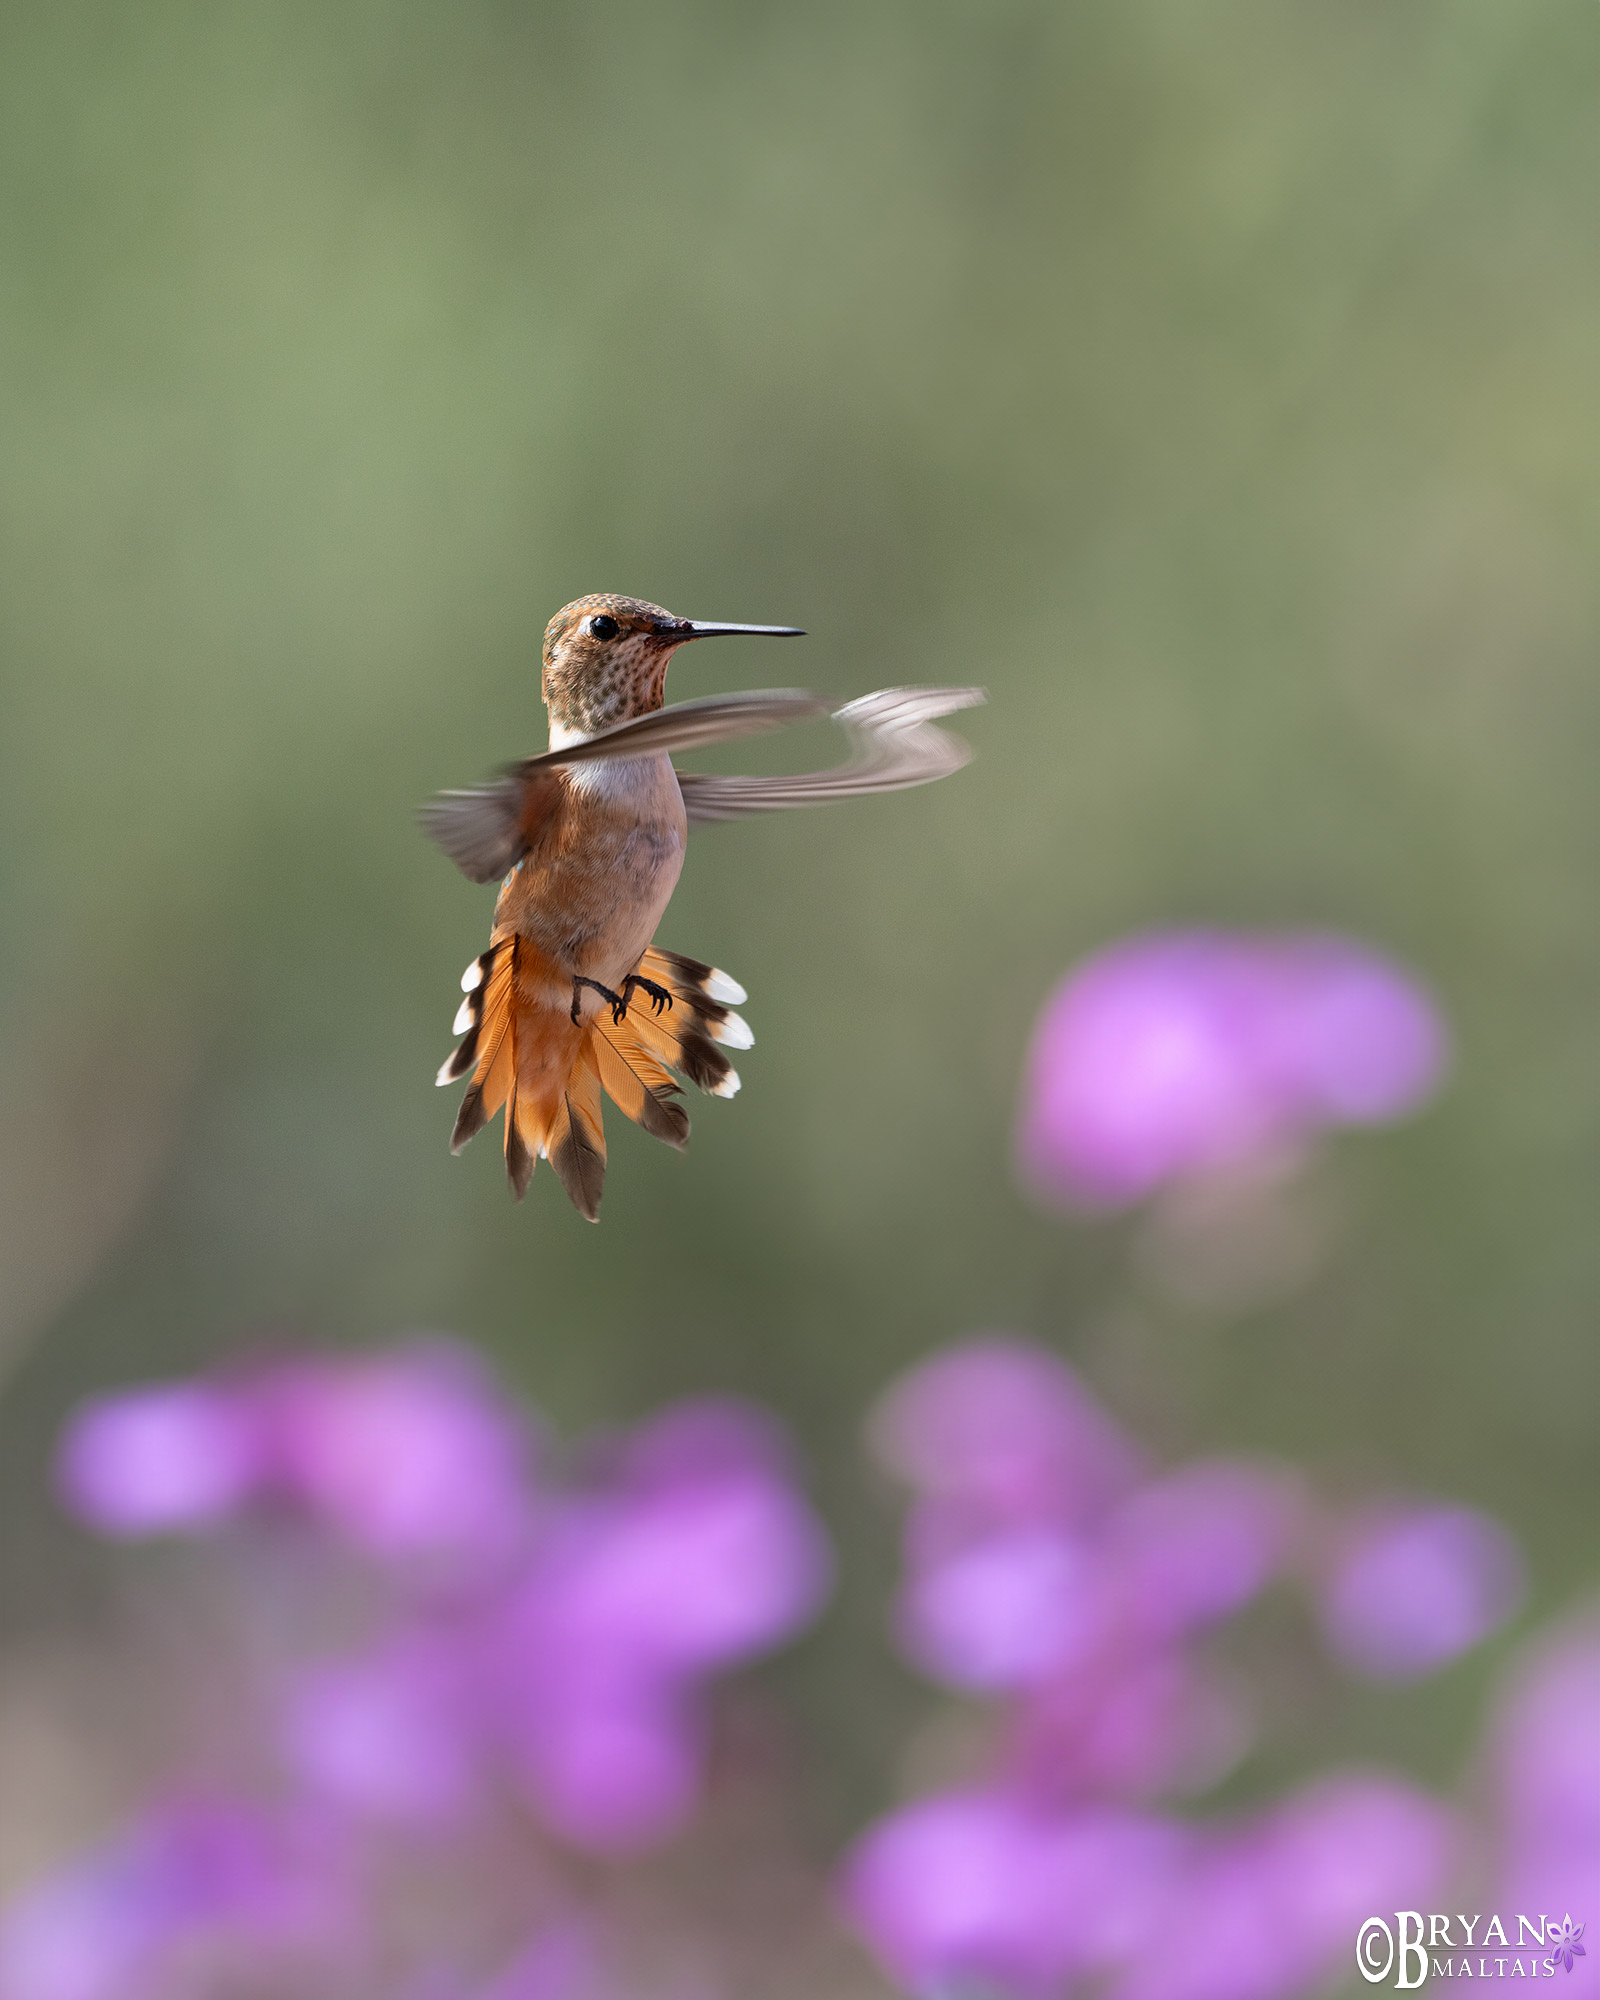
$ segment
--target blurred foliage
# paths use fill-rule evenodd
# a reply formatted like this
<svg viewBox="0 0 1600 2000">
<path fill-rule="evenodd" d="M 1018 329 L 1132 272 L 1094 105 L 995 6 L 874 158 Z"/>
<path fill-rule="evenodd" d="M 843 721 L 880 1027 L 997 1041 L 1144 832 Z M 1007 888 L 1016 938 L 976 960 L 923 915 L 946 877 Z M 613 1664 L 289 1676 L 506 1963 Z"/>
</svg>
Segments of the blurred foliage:
<svg viewBox="0 0 1600 2000">
<path fill-rule="evenodd" d="M 346 1343 L 426 1324 L 469 1334 L 567 1427 L 706 1385 L 769 1397 L 799 1430 L 848 1558 L 840 1611 L 796 1663 L 838 1815 L 881 1795 L 909 1696 L 877 1633 L 890 1524 L 857 1466 L 863 1403 L 908 1356 L 979 1324 L 1021 1325 L 1074 1354 L 1129 1418 L 1176 1449 L 1247 1443 L 1301 1456 L 1327 1477 L 1439 1489 L 1499 1509 L 1526 1540 L 1547 1609 L 1582 1575 L 1593 1502 L 1595 1216 L 1593 15 L 1562 0 L 1192 6 L 1161 0 L 530 6 L 490 0 L 341 0 L 336 6 L 18 1 L 0 14 L 0 654 L 7 688 L 0 744 L 0 1222 L 5 1619 L 14 1638 L 91 1616 L 100 1572 L 45 1501 L 48 1440 L 76 1396 L 283 1335 Z M 547 1173 L 514 1208 L 491 1137 L 453 1161 L 433 1069 L 490 905 L 416 835 L 412 804 L 543 742 L 537 638 L 559 603 L 593 589 L 641 593 L 690 616 L 803 623 L 805 649 L 703 648 L 674 667 L 673 695 L 802 678 L 843 695 L 906 679 L 982 679 L 973 768 L 935 791 L 698 835 L 661 939 L 735 971 L 758 1039 L 736 1104 L 700 1102 L 686 1160 L 612 1121 L 612 1170 L 601 1227 L 578 1220 Z M 1341 1144 L 1311 1190 L 1333 1220 L 1315 1273 L 1220 1310 L 1166 1287 L 1138 1224 L 1085 1229 L 1031 1211 L 1011 1178 L 1008 1129 L 1022 1045 L 1047 986 L 1073 956 L 1130 927 L 1191 919 L 1349 928 L 1419 968 L 1455 1023 L 1458 1067 L 1441 1105 L 1410 1129 Z M 1436 1691 L 1383 1708 L 1414 1762 L 1449 1769 L 1473 1703 Z M 1355 1696 L 1303 1731 L 1382 1750 Z"/>
</svg>

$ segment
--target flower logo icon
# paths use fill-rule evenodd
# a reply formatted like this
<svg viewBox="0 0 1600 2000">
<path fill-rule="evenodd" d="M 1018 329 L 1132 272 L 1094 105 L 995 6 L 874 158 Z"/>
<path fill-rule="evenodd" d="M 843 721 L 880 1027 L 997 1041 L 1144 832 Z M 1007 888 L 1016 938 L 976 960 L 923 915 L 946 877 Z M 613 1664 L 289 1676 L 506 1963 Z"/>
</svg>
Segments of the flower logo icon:
<svg viewBox="0 0 1600 2000">
<path fill-rule="evenodd" d="M 1555 1958 L 1559 1959 L 1569 1973 L 1573 1970 L 1573 1958 L 1587 1956 L 1581 1940 L 1587 1925 L 1582 1923 L 1574 1926 L 1571 1916 L 1567 1914 L 1559 1930 L 1552 1926 L 1549 1936 L 1549 1948 Z"/>
</svg>

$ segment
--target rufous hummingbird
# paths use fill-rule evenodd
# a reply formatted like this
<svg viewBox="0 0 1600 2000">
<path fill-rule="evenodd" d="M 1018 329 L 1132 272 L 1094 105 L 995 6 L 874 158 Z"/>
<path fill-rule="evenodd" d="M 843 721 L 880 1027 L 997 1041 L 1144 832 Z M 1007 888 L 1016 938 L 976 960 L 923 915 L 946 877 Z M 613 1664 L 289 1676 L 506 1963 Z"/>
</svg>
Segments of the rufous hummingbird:
<svg viewBox="0 0 1600 2000">
<path fill-rule="evenodd" d="M 549 748 L 476 787 L 441 794 L 420 812 L 426 830 L 474 883 L 501 879 L 488 949 L 466 969 L 454 1031 L 464 1037 L 437 1074 L 440 1086 L 471 1075 L 450 1142 L 458 1152 L 503 1104 L 507 1175 L 520 1200 L 540 1157 L 548 1158 L 578 1210 L 597 1220 L 605 1167 L 602 1091 L 647 1132 L 681 1148 L 690 1130 L 673 1071 L 714 1095 L 733 1096 L 740 1082 L 724 1051 L 752 1046 L 750 1030 L 733 1008 L 748 996 L 724 971 L 655 947 L 652 941 L 682 869 L 688 828 L 699 823 L 922 784 L 960 769 L 971 752 L 931 719 L 985 700 L 976 688 L 893 688 L 830 711 L 854 741 L 851 761 L 828 770 L 774 778 L 677 772 L 671 754 L 829 713 L 828 702 L 799 690 L 759 690 L 663 706 L 665 678 L 673 653 L 686 642 L 726 635 L 803 636 L 798 628 L 691 621 L 634 598 L 601 594 L 575 599 L 553 617 L 543 639 L 542 695 L 549 712 Z"/>
</svg>

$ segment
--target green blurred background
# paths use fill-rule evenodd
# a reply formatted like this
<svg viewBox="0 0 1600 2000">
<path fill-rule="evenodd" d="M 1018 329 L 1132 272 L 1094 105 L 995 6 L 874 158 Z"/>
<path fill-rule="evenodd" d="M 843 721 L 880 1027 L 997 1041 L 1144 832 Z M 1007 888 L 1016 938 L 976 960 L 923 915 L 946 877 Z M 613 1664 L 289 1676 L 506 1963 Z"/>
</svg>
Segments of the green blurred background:
<svg viewBox="0 0 1600 2000">
<path fill-rule="evenodd" d="M 1253 1445 L 1302 1458 L 1330 1487 L 1421 1486 L 1500 1510 L 1530 1549 L 1537 1611 L 1565 1604 L 1593 1567 L 1596 1147 L 1593 10 L 1559 1 L 815 0 L 813 5 L 296 0 L 280 5 L 16 1 L 0 12 L 0 833 L 0 1588 L 0 1676 L 94 1637 L 107 1564 L 51 1512 L 46 1459 L 63 1412 L 89 1389 L 186 1369 L 275 1337 L 358 1344 L 418 1326 L 459 1330 L 569 1429 L 707 1386 L 770 1398 L 796 1429 L 846 1562 L 835 1613 L 788 1665 L 829 1837 L 882 1801 L 917 1703 L 880 1632 L 893 1522 L 858 1458 L 861 1410 L 898 1365 L 965 1330 L 1007 1324 L 1050 1340 L 1164 1451 Z M 555 607 L 593 589 L 641 594 L 691 616 L 804 624 L 803 649 L 738 642 L 681 656 L 673 696 L 798 679 L 844 695 L 907 679 L 985 682 L 971 769 L 932 791 L 698 834 L 661 940 L 735 971 L 757 1035 L 737 1103 L 700 1102 L 683 1160 L 613 1118 L 605 1218 L 589 1228 L 545 1172 L 515 1208 L 491 1137 L 453 1161 L 433 1072 L 491 905 L 417 835 L 414 803 L 543 744 L 537 641 Z M 1182 1218 L 1089 1227 L 1038 1212 L 1014 1183 L 1008 1142 L 1021 1050 L 1046 989 L 1074 957 L 1133 927 L 1178 921 L 1342 926 L 1394 952 L 1432 983 L 1456 1031 L 1457 1068 L 1439 1105 L 1403 1131 L 1346 1140 L 1187 1277 Z M 1459 1766 L 1490 1667 L 1472 1660 L 1418 1695 L 1287 1697 L 1286 1761 L 1362 1746 L 1443 1780 Z M 829 754 L 823 731 L 773 753 Z"/>
</svg>

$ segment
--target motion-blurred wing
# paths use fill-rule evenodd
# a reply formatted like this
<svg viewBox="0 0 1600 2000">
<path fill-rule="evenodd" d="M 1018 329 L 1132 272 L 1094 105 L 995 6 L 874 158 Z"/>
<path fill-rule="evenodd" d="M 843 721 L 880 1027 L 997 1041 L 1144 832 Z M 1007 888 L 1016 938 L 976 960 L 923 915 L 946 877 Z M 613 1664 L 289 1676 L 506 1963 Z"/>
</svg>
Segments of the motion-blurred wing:
<svg viewBox="0 0 1600 2000">
<path fill-rule="evenodd" d="M 984 689 L 904 687 L 870 693 L 833 712 L 852 740 L 852 755 L 846 763 L 817 772 L 778 776 L 728 776 L 679 772 L 679 779 L 690 825 L 734 819 L 753 813 L 822 804 L 845 798 L 918 786 L 948 776 L 969 762 L 972 752 L 965 742 L 932 725 L 934 718 L 986 702 Z"/>
<path fill-rule="evenodd" d="M 419 809 L 418 818 L 424 829 L 471 880 L 483 883 L 503 878 L 530 851 L 562 807 L 567 793 L 567 779 L 558 767 L 515 769 L 481 785 L 443 793 Z"/>
<path fill-rule="evenodd" d="M 423 829 L 472 882 L 485 883 L 502 878 L 517 864 L 527 847 L 521 831 L 519 805 L 521 788 L 517 780 L 508 776 L 481 785 L 443 792 L 417 810 L 417 818 Z"/>
<path fill-rule="evenodd" d="M 524 760 L 485 784 L 440 794 L 418 812 L 424 829 L 471 880 L 482 883 L 502 878 L 523 858 L 561 794 L 561 768 L 586 761 L 682 752 L 828 714 L 825 700 L 801 690 L 759 690 L 704 698 L 651 712 L 557 750 Z M 879 690 L 832 712 L 853 741 L 850 761 L 820 772 L 770 777 L 678 773 L 689 821 L 698 824 L 920 785 L 948 775 L 970 760 L 968 745 L 932 725 L 932 718 L 986 701 L 981 688 L 912 688 Z"/>
<path fill-rule="evenodd" d="M 752 690 L 706 697 L 652 711 L 606 729 L 575 743 L 526 760 L 513 767 L 511 775 L 522 775 L 555 765 L 567 765 L 603 758 L 642 756 L 685 751 L 740 737 L 771 731 L 795 721 L 828 714 L 828 702 L 804 690 Z"/>
<path fill-rule="evenodd" d="M 483 884 L 503 877 L 524 857 L 559 792 L 561 768 L 596 759 L 668 754 L 763 732 L 829 713 L 826 700 L 802 690 L 757 690 L 693 700 L 636 717 L 575 743 L 519 762 L 485 784 L 444 792 L 418 810 L 419 821 L 427 833 L 471 880 Z"/>
</svg>

